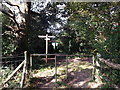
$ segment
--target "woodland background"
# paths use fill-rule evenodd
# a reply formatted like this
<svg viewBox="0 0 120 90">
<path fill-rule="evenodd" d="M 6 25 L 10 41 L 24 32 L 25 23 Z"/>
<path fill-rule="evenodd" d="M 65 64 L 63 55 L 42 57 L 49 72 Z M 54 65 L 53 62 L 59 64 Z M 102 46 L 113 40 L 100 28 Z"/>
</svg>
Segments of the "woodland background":
<svg viewBox="0 0 120 90">
<path fill-rule="evenodd" d="M 91 2 L 93 3 L 87 2 L 66 2 L 68 3 L 62 2 L 47 2 L 49 3 L 41 2 L 17 2 L 13 0 L 3 0 L 2 4 L 1 2 L 2 7 L 0 10 L 2 13 L 0 16 L 2 19 L 2 56 L 15 56 L 22 55 L 24 51 L 28 51 L 28 53 L 45 53 L 45 41 L 42 39 L 38 38 L 38 35 L 46 35 L 46 33 L 49 35 L 54 35 L 56 36 L 55 40 L 58 44 L 58 45 L 55 50 L 52 45 L 52 42 L 49 42 L 49 53 L 56 53 L 77 54 L 95 54 L 96 56 L 97 52 L 101 58 L 107 59 L 111 62 L 113 63 L 120 64 L 120 26 L 120 6 L 119 8 L 120 2 Z M 117 85 L 119 85 L 120 83 L 120 71 L 116 69 L 112 69 L 110 68 L 109 67 L 110 71 L 106 70 L 101 70 L 103 79 L 104 80 L 104 75 L 108 77 L 110 78 L 108 79 Z M 102 67 L 105 64 L 101 64 Z"/>
</svg>

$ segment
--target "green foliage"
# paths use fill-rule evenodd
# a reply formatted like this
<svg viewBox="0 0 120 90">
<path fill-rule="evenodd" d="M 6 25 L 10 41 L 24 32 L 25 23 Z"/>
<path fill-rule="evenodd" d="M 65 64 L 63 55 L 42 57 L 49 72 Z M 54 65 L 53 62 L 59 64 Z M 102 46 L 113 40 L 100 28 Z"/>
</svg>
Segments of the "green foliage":
<svg viewBox="0 0 120 90">
<path fill-rule="evenodd" d="M 120 24 L 119 17 L 119 3 L 117 2 L 113 2 L 95 3 L 81 3 L 77 2 L 73 3 L 74 2 L 68 2 L 67 5 L 66 9 L 67 9 L 70 16 L 68 20 L 66 31 L 69 37 L 70 36 L 74 35 L 74 41 L 75 45 L 73 44 L 74 49 L 76 46 L 80 48 L 82 48 L 88 50 L 86 51 L 92 53 L 94 49 L 95 50 L 99 53 L 100 53 L 102 58 L 106 59 L 110 59 L 112 63 L 120 63 L 119 59 L 120 53 L 120 41 L 119 22 Z M 111 71 L 103 71 L 104 74 L 108 75 L 108 76 L 112 83 L 119 84 L 119 76 L 118 71 L 111 69 L 109 70 Z M 78 46 L 75 42 L 79 43 L 79 45 Z M 105 65 L 101 64 L 101 67 Z M 81 50 L 78 49 L 79 53 Z M 69 33 L 74 32 L 71 34 Z M 102 71 L 101 69 L 100 71 Z"/>
<path fill-rule="evenodd" d="M 9 17 L 3 14 L 2 15 L 2 55 L 5 56 L 9 56 L 13 54 L 16 49 L 15 42 L 14 44 L 15 40 L 15 36 L 12 34 L 11 33 L 9 29 L 5 27 L 7 26 L 5 25 L 9 25 L 10 20 Z"/>
<path fill-rule="evenodd" d="M 2 84 L 6 78 L 11 72 L 10 68 L 8 68 L 4 69 L 0 68 L 0 84 Z"/>
<path fill-rule="evenodd" d="M 5 88 L 11 88 L 12 89 L 19 88 L 22 75 L 22 73 L 23 72 L 19 71 L 16 73 L 17 74 L 13 76 L 6 84 L 7 86 Z M 6 68 L 2 69 L 4 68 L 0 68 L 0 85 L 2 85 L 2 84 L 6 79 L 14 70 L 11 69 L 7 67 Z M 3 88 L 4 90 L 4 87 L 0 87 L 1 88 Z"/>
<path fill-rule="evenodd" d="M 91 43 L 94 38 L 94 31 L 92 30 L 88 30 L 90 29 L 90 25 L 88 24 L 91 20 L 91 18 L 93 14 L 88 10 L 85 9 L 88 7 L 90 9 L 89 5 L 92 5 L 88 3 L 75 3 L 69 2 L 71 3 L 67 3 L 66 6 L 66 10 L 70 16 L 68 19 L 68 21 L 66 25 L 64 27 L 64 31 L 65 32 L 61 33 L 60 38 L 61 36 L 61 42 L 63 42 L 59 45 L 61 46 L 60 48 L 63 52 L 72 53 L 86 53 L 86 54 L 91 52 L 92 50 L 92 43 Z M 63 37 L 65 38 L 62 38 Z"/>
</svg>

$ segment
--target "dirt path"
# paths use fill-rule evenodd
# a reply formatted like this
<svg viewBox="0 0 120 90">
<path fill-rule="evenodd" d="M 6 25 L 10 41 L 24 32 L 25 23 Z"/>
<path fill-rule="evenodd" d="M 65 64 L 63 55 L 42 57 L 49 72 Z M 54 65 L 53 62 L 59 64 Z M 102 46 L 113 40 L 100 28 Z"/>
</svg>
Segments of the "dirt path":
<svg viewBox="0 0 120 90">
<path fill-rule="evenodd" d="M 92 71 L 93 67 L 92 64 L 92 60 L 89 58 L 78 58 L 74 59 L 69 59 L 68 62 L 68 77 L 66 74 L 66 65 L 65 60 L 61 60 L 57 61 L 57 83 L 55 83 L 55 68 L 53 67 L 49 67 L 45 68 L 42 70 L 34 71 L 33 78 L 30 79 L 30 83 L 28 87 L 37 88 L 52 88 L 56 86 L 60 88 L 96 88 L 101 85 L 99 83 L 94 81 L 93 83 L 92 78 Z"/>
</svg>

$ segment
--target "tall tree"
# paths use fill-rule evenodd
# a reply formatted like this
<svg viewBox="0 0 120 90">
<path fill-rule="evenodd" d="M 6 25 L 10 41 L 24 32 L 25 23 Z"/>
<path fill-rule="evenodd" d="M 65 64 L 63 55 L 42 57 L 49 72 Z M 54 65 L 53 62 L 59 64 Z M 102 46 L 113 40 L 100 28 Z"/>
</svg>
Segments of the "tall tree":
<svg viewBox="0 0 120 90">
<path fill-rule="evenodd" d="M 29 30 L 29 22 L 30 14 L 31 2 L 22 2 L 14 0 L 2 0 L 1 4 L 2 6 L 2 8 L 0 8 L 0 12 L 1 11 L 9 17 L 10 21 L 9 25 L 6 25 L 6 26 L 10 32 L 11 33 L 16 37 L 15 41 L 16 47 L 17 45 L 16 51 L 20 53 L 21 53 L 26 50 L 27 50 L 27 37 L 26 39 L 27 35 L 27 31 Z"/>
<path fill-rule="evenodd" d="M 73 31 L 75 36 L 75 37 L 79 36 L 79 41 L 87 41 L 85 42 L 93 48 L 90 48 L 96 50 L 99 54 L 100 57 L 107 59 L 111 62 L 119 64 L 120 62 L 119 58 L 120 54 L 120 37 L 119 26 L 120 20 L 119 22 L 120 14 L 119 16 L 120 11 L 119 2 L 105 2 L 97 3 L 99 2 L 87 3 L 75 3 L 71 2 L 67 4 L 67 8 L 69 12 L 70 16 L 68 23 L 68 26 L 69 30 Z M 102 63 L 99 63 L 99 61 L 95 61 L 102 67 L 107 67 L 107 69 L 103 68 L 99 69 L 100 70 L 100 74 L 103 78 L 102 80 L 104 81 L 109 79 L 111 82 L 108 83 L 108 80 L 107 83 L 109 84 L 114 83 L 118 85 L 119 87 L 120 79 L 118 79 L 120 75 L 119 70 L 115 70 L 110 68 Z M 83 46 L 85 46 L 84 44 Z M 96 55 L 96 52 L 95 53 Z"/>
<path fill-rule="evenodd" d="M 13 34 L 15 40 L 16 41 L 14 41 L 17 47 L 15 50 L 17 52 L 21 53 L 25 50 L 30 50 L 28 51 L 32 53 L 34 52 L 41 53 L 45 53 L 42 51 L 44 51 L 43 47 L 44 45 L 41 46 L 40 44 L 43 43 L 38 37 L 39 34 L 43 34 L 43 35 L 47 33 L 54 34 L 52 33 L 56 34 L 61 31 L 61 27 L 65 22 L 64 18 L 61 19 L 61 17 L 65 17 L 64 15 L 65 11 L 63 9 L 65 8 L 61 8 L 61 6 L 65 6 L 64 3 L 40 2 L 20 2 L 20 0 L 18 2 L 15 0 L 5 0 L 1 2 L 2 6 L 2 9 L 0 10 L 10 18 L 10 23 L 4 26 L 8 29 L 4 31 L 7 32 L 8 32 L 9 29 L 11 31 L 9 31 L 12 37 Z M 36 46 L 35 43 L 38 43 Z M 39 48 L 40 50 L 37 49 Z"/>
</svg>

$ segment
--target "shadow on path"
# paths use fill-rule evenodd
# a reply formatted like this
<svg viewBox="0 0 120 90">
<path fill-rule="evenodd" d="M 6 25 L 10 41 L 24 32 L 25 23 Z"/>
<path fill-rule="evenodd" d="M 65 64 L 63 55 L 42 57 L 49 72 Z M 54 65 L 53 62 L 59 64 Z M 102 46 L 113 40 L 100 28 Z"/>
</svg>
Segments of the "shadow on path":
<svg viewBox="0 0 120 90">
<path fill-rule="evenodd" d="M 92 68 L 89 67 L 88 63 L 91 63 L 92 61 L 91 59 L 87 58 L 78 58 L 76 59 L 69 59 L 69 63 L 74 62 L 80 62 L 80 65 L 79 66 L 86 65 L 88 65 L 87 67 L 81 69 L 82 70 L 76 70 L 78 69 L 74 70 L 75 69 L 71 70 L 70 70 L 71 68 L 68 69 L 68 78 L 66 78 L 66 74 L 62 74 L 57 76 L 57 85 L 58 87 L 71 88 L 89 88 L 93 87 L 91 86 L 92 84 L 90 86 L 89 83 L 92 79 L 91 80 L 92 74 Z M 44 73 L 47 74 L 48 71 L 44 71 L 46 72 L 42 72 L 43 76 L 41 76 L 38 74 L 37 76 L 30 79 L 30 85 L 27 87 L 36 88 L 51 88 L 55 87 L 56 83 L 55 85 L 55 76 L 56 75 L 52 74 L 54 76 L 47 75 L 49 76 L 45 75 L 44 74 Z M 59 60 L 58 62 L 57 60 L 58 67 L 58 69 L 61 63 L 62 65 L 62 63 L 66 61 L 64 60 Z M 76 64 L 77 63 L 71 65 L 76 65 L 75 66 L 77 68 L 79 67 Z M 59 78 L 62 76 L 63 76 L 63 78 Z M 94 84 L 96 83 L 93 83 L 93 85 Z M 83 62 L 84 64 L 82 64 Z M 73 66 L 71 66 L 73 67 L 75 67 Z"/>
</svg>

